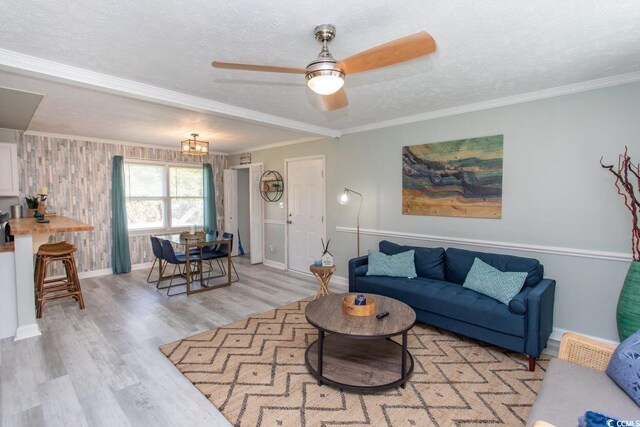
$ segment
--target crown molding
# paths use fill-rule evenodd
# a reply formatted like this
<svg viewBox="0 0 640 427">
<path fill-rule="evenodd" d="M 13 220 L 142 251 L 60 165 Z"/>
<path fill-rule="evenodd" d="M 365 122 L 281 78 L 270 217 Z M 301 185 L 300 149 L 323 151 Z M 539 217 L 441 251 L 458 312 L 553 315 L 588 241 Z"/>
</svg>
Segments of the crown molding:
<svg viewBox="0 0 640 427">
<path fill-rule="evenodd" d="M 108 139 L 102 138 L 81 136 L 77 135 L 61 134 L 48 132 L 34 131 L 24 131 L 23 134 L 29 136 L 35 136 L 52 138 L 67 139 L 79 141 L 88 141 L 114 145 L 133 146 L 131 147 L 143 148 L 158 149 L 177 152 L 181 150 L 173 146 L 146 144 L 127 141 Z M 209 151 L 209 155 L 216 155 L 227 156 L 229 153 L 214 151 Z M 19 133 L 23 131 L 15 131 Z"/>
<path fill-rule="evenodd" d="M 52 80 L 101 90 L 106 92 L 194 111 L 219 115 L 241 120 L 269 125 L 319 136 L 339 138 L 344 135 L 357 133 L 484 110 L 550 98 L 636 82 L 640 81 L 640 72 L 622 74 L 500 98 L 392 119 L 339 130 L 307 123 L 231 105 L 162 88 L 43 59 L 0 48 L 0 69 Z M 300 138 L 232 153 L 235 154 L 306 142 L 319 138 Z"/>
<path fill-rule="evenodd" d="M 170 90 L 76 67 L 27 55 L 4 49 L 0 49 L 0 68 L 12 72 L 18 70 L 23 73 L 31 74 L 51 80 L 77 84 L 133 98 L 140 99 L 199 112 L 212 113 L 233 118 L 270 125 L 311 134 L 334 137 L 338 137 L 342 134 L 336 130 L 306 123 L 223 103 Z"/>
<path fill-rule="evenodd" d="M 325 139 L 327 137 L 320 137 L 314 136 L 312 137 L 300 138 L 289 140 L 279 142 L 250 148 L 243 150 L 229 153 L 226 155 L 235 155 L 245 153 L 249 153 L 262 150 L 297 144 Z"/>
<path fill-rule="evenodd" d="M 351 134 L 412 123 L 461 114 L 528 102 L 609 87 L 636 82 L 640 81 L 640 72 L 623 74 L 541 90 L 480 102 L 408 116 L 342 129 L 342 135 Z"/>
</svg>

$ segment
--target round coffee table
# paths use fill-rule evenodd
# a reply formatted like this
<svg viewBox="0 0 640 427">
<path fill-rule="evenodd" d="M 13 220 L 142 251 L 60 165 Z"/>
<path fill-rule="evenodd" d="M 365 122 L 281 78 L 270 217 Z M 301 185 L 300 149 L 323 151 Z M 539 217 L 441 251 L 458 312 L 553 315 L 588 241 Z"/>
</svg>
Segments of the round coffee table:
<svg viewBox="0 0 640 427">
<path fill-rule="evenodd" d="M 325 383 L 343 389 L 358 391 L 372 391 L 385 389 L 400 385 L 404 388 L 407 380 L 413 372 L 414 364 L 413 358 L 407 349 L 407 332 L 414 326 L 416 319 L 415 311 L 406 304 L 388 297 L 372 294 L 376 301 L 376 312 L 388 311 L 389 315 L 379 320 L 375 315 L 360 317 L 345 314 L 342 310 L 342 298 L 347 294 L 332 294 L 308 303 L 305 312 L 307 321 L 318 329 L 318 339 L 309 345 L 305 354 L 305 363 L 310 372 L 318 381 L 319 386 Z M 402 346 L 389 338 L 402 334 Z"/>
</svg>

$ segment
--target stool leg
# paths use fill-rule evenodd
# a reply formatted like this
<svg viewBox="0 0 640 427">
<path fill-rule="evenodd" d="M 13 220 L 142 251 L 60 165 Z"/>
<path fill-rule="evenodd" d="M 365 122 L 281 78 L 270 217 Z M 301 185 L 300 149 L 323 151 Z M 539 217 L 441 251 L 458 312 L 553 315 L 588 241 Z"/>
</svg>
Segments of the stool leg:
<svg viewBox="0 0 640 427">
<path fill-rule="evenodd" d="M 84 309 L 85 307 L 79 279 L 77 269 L 75 262 L 75 258 L 72 254 L 70 258 L 70 263 L 72 271 L 73 276 L 73 280 L 77 294 L 80 309 Z"/>
<path fill-rule="evenodd" d="M 40 260 L 38 267 L 38 274 L 36 282 L 36 318 L 41 318 L 42 316 L 44 301 L 44 283 L 46 276 L 46 271 L 48 267 L 48 257 L 38 257 Z"/>
</svg>

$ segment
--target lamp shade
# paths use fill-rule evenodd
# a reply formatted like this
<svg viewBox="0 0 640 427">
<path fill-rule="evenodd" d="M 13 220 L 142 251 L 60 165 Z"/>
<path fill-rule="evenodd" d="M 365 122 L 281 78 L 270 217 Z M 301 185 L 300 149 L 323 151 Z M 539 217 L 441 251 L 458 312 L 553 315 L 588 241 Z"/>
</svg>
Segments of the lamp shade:
<svg viewBox="0 0 640 427">
<path fill-rule="evenodd" d="M 350 200 L 349 192 L 348 190 L 344 190 L 343 192 L 338 195 L 338 202 L 342 205 L 348 204 Z"/>
<path fill-rule="evenodd" d="M 312 73 L 309 73 L 307 83 L 309 87 L 315 92 L 321 95 L 329 95 L 334 93 L 341 89 L 344 84 L 343 72 L 332 70 L 320 70 Z"/>
</svg>

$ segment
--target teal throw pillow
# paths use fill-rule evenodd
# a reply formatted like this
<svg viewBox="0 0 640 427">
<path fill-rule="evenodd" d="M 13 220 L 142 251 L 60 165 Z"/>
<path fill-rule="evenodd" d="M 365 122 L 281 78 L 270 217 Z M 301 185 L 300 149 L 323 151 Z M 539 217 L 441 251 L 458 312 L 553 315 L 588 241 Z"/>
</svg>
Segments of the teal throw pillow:
<svg viewBox="0 0 640 427">
<path fill-rule="evenodd" d="M 415 266 L 414 257 L 415 251 L 411 250 L 393 255 L 386 255 L 380 252 L 369 250 L 368 255 L 368 269 L 366 275 L 369 276 L 381 276 L 396 277 L 413 278 L 417 277 Z"/>
<path fill-rule="evenodd" d="M 519 293 L 526 279 L 528 273 L 524 272 L 503 272 L 493 267 L 477 258 L 475 258 L 472 266 L 468 273 L 463 286 L 477 292 L 495 299 L 506 305 Z"/>
<path fill-rule="evenodd" d="M 637 405 L 640 406 L 640 329 L 623 341 L 615 350 L 611 358 L 606 371 L 607 375 L 625 392 L 626 392 Z"/>
</svg>

